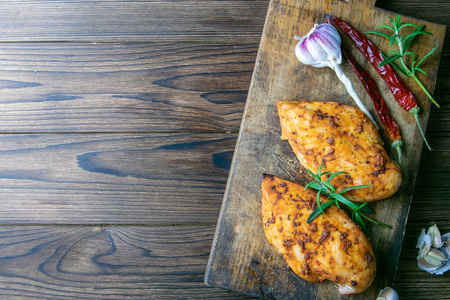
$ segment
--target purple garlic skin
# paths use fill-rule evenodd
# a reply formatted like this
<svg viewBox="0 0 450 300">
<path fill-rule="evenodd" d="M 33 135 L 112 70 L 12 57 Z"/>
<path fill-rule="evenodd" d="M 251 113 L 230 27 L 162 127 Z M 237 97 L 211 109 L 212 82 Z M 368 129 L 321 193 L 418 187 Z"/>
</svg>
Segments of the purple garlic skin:
<svg viewBox="0 0 450 300">
<path fill-rule="evenodd" d="M 333 61 L 338 64 L 341 64 L 342 60 L 341 43 L 341 39 L 339 34 L 335 27 L 327 23 L 320 24 L 315 24 L 313 28 L 312 28 L 305 37 L 297 38 L 301 40 L 297 44 L 295 50 L 295 54 L 298 60 L 304 64 L 313 66 L 314 67 L 327 67 L 334 68 L 330 61 Z"/>
</svg>

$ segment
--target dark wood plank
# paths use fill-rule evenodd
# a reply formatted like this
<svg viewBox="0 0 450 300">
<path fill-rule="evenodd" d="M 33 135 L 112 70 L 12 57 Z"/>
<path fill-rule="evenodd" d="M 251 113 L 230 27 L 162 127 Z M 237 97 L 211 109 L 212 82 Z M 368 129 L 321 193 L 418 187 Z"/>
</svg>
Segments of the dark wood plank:
<svg viewBox="0 0 450 300">
<path fill-rule="evenodd" d="M 194 43 L 116 43 L 108 44 L 56 43 L 7 44 L 1 46 L 3 58 L 0 62 L 0 87 L 3 97 L 0 103 L 0 132 L 190 132 L 197 131 L 226 132 L 238 132 L 257 51 L 258 43 L 229 45 Z M 450 77 L 446 62 L 450 57 L 443 56 L 435 91 L 437 101 L 444 102 L 450 89 Z M 445 126 L 450 118 L 450 107 L 445 105 L 440 109 L 432 109 L 428 130 L 450 131 L 449 126 Z"/>
<path fill-rule="evenodd" d="M 0 79 L 7 101 L 2 102 L 2 120 L 0 128 L 8 132 L 33 131 L 133 131 L 178 131 L 201 130 L 236 131 L 239 126 L 241 113 L 252 70 L 257 44 L 232 45 L 159 44 L 38 44 L 1 44 L 4 49 Z M 439 71 L 445 75 L 438 79 L 436 92 L 439 100 L 446 95 L 449 80 L 445 76 L 446 70 Z M 435 111 L 436 117 L 430 119 L 430 126 L 440 126 L 442 118 L 449 116 L 447 106 Z M 153 114 L 167 116 L 167 120 L 151 118 Z M 213 115 L 220 111 L 221 115 Z M 191 106 L 186 106 L 187 101 Z"/>
<path fill-rule="evenodd" d="M 166 1 L 159 0 L 153 1 L 99 1 L 80 0 L 76 1 L 1 1 L 0 6 L 0 27 L 3 33 L 0 41 L 130 41 L 202 41 L 206 40 L 230 44 L 242 42 L 258 42 L 264 23 L 264 17 L 268 4 L 268 0 L 244 1 L 231 0 L 227 1 L 170 0 Z"/>
<path fill-rule="evenodd" d="M 65 134 L 61 135 L 0 135 L 0 200 L 0 224 L 7 224 L 125 224 L 157 224 L 216 223 L 221 204 L 232 154 L 236 141 L 236 134 L 146 134 L 142 135 L 126 134 Z"/>
<path fill-rule="evenodd" d="M 278 100 L 330 100 L 355 106 L 334 73 L 327 68 L 317 69 L 300 64 L 292 55 L 294 35 L 305 35 L 316 22 L 323 22 L 327 12 L 347 20 L 364 32 L 384 22 L 387 14 L 394 18 L 395 14 L 370 7 L 371 1 L 298 2 L 281 0 L 271 2 L 253 77 L 237 147 L 216 235 L 206 275 L 206 282 L 214 286 L 224 287 L 257 296 L 261 294 L 257 284 L 262 282 L 274 298 L 293 299 L 300 295 L 305 299 L 343 299 L 331 282 L 318 284 L 306 283 L 285 269 L 286 263 L 267 242 L 260 221 L 260 176 L 264 173 L 274 174 L 286 179 L 305 184 L 309 179 L 307 172 L 297 174 L 298 170 L 302 170 L 287 143 L 280 140 L 279 123 L 275 105 Z M 410 115 L 399 107 L 385 85 L 380 84 L 381 92 L 400 126 L 405 143 L 403 163 L 410 178 L 393 197 L 373 204 L 378 219 L 393 226 L 392 230 L 372 226 L 368 233 L 378 261 L 376 278 L 371 287 L 364 293 L 352 296 L 351 299 L 362 299 L 375 298 L 380 289 L 393 282 L 396 266 L 399 259 L 402 241 L 422 148 L 420 133 Z M 430 90 L 434 89 L 440 55 L 438 50 L 437 58 L 428 65 L 428 76 L 425 81 Z M 426 23 L 427 28 L 440 40 L 444 39 L 444 26 Z M 426 125 L 431 104 L 422 97 L 417 99 L 423 111 L 422 120 Z M 357 91 L 370 110 L 372 103 L 363 88 L 354 84 Z M 415 51 L 425 54 L 426 42 L 415 43 Z M 405 80 L 415 94 L 420 94 L 420 89 L 410 80 Z M 352 71 L 344 64 L 344 71 L 353 81 L 357 80 Z M 255 260 L 259 262 L 258 268 L 252 269 L 256 276 L 247 270 Z M 376 44 L 388 47 L 388 41 L 374 38 Z M 359 51 L 352 48 L 358 58 Z M 407 22 L 419 22 L 405 18 Z M 393 158 L 393 151 L 388 150 Z"/>
<path fill-rule="evenodd" d="M 16 44 L 1 44 L 0 77 L 0 88 L 2 95 L 0 106 L 0 132 L 178 132 L 182 131 L 237 132 L 239 127 L 258 47 L 258 43 L 226 45 L 199 43 L 113 43 L 102 44 L 80 43 L 44 43 Z"/>
<path fill-rule="evenodd" d="M 442 233 L 450 232 L 450 224 L 448 218 L 433 222 L 430 218 L 435 214 L 428 214 L 428 219 L 421 222 L 408 223 L 403 246 L 401 259 L 399 265 L 393 287 L 398 291 L 401 299 L 449 299 L 450 295 L 450 277 L 448 272 L 440 276 L 430 274 L 420 270 L 417 266 L 416 257 L 419 251 L 415 247 L 417 243 L 417 239 L 421 232 L 421 228 L 426 229 L 433 224 L 437 224 Z M 422 213 L 424 216 L 427 212 Z"/>
<path fill-rule="evenodd" d="M 408 221 L 405 232 L 405 236 L 397 271 L 393 286 L 397 291 L 402 299 L 450 299 L 449 278 L 448 272 L 441 276 L 433 275 L 420 270 L 417 266 L 416 258 L 418 251 L 416 247 L 417 241 L 422 229 L 426 229 L 430 226 L 434 224 L 438 225 L 442 233 L 450 232 L 450 225 L 448 218 L 450 211 L 450 206 L 448 205 L 450 192 L 450 174 L 448 171 L 449 160 L 450 138 L 449 134 L 438 132 L 430 132 L 428 135 L 433 144 L 434 151 L 423 151 L 418 175 L 418 179 L 411 205 Z M 442 121 L 441 127 L 449 126 L 449 121 Z M 446 103 L 448 103 L 448 97 L 446 97 Z M 433 110 L 430 116 L 430 119 L 433 115 Z"/>
<path fill-rule="evenodd" d="M 447 161 L 448 163 L 450 160 L 450 154 L 449 149 L 450 133 L 437 131 L 435 132 L 429 132 L 427 135 L 432 143 L 433 151 L 426 150 L 424 149 L 422 153 L 416 190 L 425 193 L 427 192 L 428 188 L 448 188 L 449 186 L 450 174 Z M 448 128 L 450 122 L 444 122 L 440 125 Z"/>
<path fill-rule="evenodd" d="M 3 299 L 185 299 L 246 299 L 236 294 L 208 287 L 203 282 L 203 274 L 214 232 L 214 226 L 177 226 L 155 227 L 125 226 L 99 227 L 65 226 L 36 227 L 30 226 L 0 226 L 0 294 Z"/>
</svg>

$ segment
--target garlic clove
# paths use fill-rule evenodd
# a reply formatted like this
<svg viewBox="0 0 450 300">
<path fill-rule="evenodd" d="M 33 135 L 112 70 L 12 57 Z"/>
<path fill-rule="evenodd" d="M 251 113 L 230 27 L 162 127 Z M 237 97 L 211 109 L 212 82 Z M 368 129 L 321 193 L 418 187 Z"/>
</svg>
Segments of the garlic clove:
<svg viewBox="0 0 450 300">
<path fill-rule="evenodd" d="M 436 262 L 439 264 L 435 264 L 435 262 L 429 262 L 424 258 L 426 257 L 423 257 L 418 260 L 418 266 L 421 270 L 429 272 L 433 271 L 437 269 L 438 269 L 441 264 L 440 262 Z"/>
<path fill-rule="evenodd" d="M 429 252 L 423 259 L 432 266 L 436 266 L 436 269 L 442 265 L 444 263 L 443 262 L 447 261 L 447 258 L 444 253 L 438 250 L 433 248 Z"/>
<path fill-rule="evenodd" d="M 419 254 L 417 258 L 417 263 L 419 268 L 430 273 L 430 274 L 441 275 L 450 270 L 450 233 L 448 233 L 441 235 L 435 224 L 429 228 L 427 233 L 423 228 L 421 235 L 419 236 L 416 248 L 419 248 Z"/>
<path fill-rule="evenodd" d="M 450 258 L 449 260 L 447 255 L 446 257 L 446 261 L 442 262 L 440 266 L 437 268 L 433 270 L 425 270 L 432 274 L 439 275 L 441 275 L 450 270 Z M 427 258 L 428 256 L 432 257 L 433 256 L 428 255 Z M 440 249 L 445 249 L 443 248 L 442 248 Z M 432 250 L 437 250 L 435 249 L 434 249 Z M 439 254 L 438 254 L 439 256 L 441 255 Z"/>
<path fill-rule="evenodd" d="M 421 235 L 419 236 L 417 246 L 416 244 L 416 248 L 419 248 L 418 260 L 419 259 L 426 256 L 430 250 L 432 245 L 432 240 L 431 236 L 427 233 L 426 233 L 425 229 L 422 229 Z"/>
<path fill-rule="evenodd" d="M 447 258 L 444 253 L 437 249 L 431 249 L 427 256 L 425 257 L 432 257 L 432 258 L 437 260 L 441 262 L 443 262 L 447 260 Z"/>
<path fill-rule="evenodd" d="M 397 292 L 393 289 L 389 287 L 384 288 L 386 289 L 381 290 L 376 300 L 399 300 L 399 296 Z"/>
<path fill-rule="evenodd" d="M 431 274 L 440 275 L 441 275 L 450 270 L 450 260 L 447 260 L 443 265 L 436 269 L 430 272 Z"/>
<path fill-rule="evenodd" d="M 450 257 L 450 233 L 449 233 L 442 235 L 443 245 L 443 246 L 440 250 L 448 257 Z"/>
<path fill-rule="evenodd" d="M 428 263 L 433 266 L 435 266 L 437 268 L 442 265 L 442 261 L 434 257 L 428 255 L 423 258 L 427 263 Z"/>
<path fill-rule="evenodd" d="M 443 245 L 441 235 L 439 230 L 437 226 L 435 225 L 434 225 L 430 227 L 429 228 L 427 232 L 428 234 L 431 238 L 432 242 L 432 246 L 435 248 L 441 248 Z"/>
</svg>

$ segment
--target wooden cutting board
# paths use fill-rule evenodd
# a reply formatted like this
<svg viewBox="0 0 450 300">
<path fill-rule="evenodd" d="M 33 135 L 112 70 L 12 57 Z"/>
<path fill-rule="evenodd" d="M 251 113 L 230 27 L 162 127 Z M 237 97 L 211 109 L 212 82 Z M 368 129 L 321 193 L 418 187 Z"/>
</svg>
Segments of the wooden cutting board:
<svg viewBox="0 0 450 300">
<path fill-rule="evenodd" d="M 280 139 L 281 132 L 275 104 L 279 100 L 298 100 L 303 99 L 333 101 L 355 106 L 343 85 L 330 68 L 315 68 L 301 64 L 294 55 L 294 48 L 297 42 L 293 36 L 305 36 L 315 23 L 324 23 L 326 14 L 342 18 L 362 32 L 375 29 L 377 25 L 389 23 L 387 17 L 395 18 L 397 14 L 374 7 L 375 0 L 271 0 L 269 7 L 237 144 L 215 236 L 205 277 L 206 284 L 268 299 L 339 299 L 343 298 L 331 282 L 311 283 L 301 279 L 287 268 L 287 264 L 265 237 L 260 213 L 261 201 L 260 181 L 262 173 L 273 174 L 301 184 L 310 182 L 311 178 L 300 165 L 287 142 Z M 375 71 L 345 37 L 343 41 L 362 65 L 377 80 L 382 94 L 394 117 L 400 126 L 405 144 L 403 151 L 403 164 L 410 177 L 393 197 L 369 205 L 376 211 L 375 219 L 391 225 L 393 230 L 369 225 L 368 233 L 377 258 L 377 276 L 371 287 L 362 294 L 351 296 L 345 299 L 375 299 L 380 289 L 392 284 L 395 275 L 414 186 L 416 179 L 423 142 L 412 115 L 400 108 L 385 84 Z M 441 45 L 424 67 L 429 75 L 420 77 L 430 92 L 434 89 L 445 30 L 444 26 L 406 17 L 401 20 L 409 23 L 424 24 L 426 30 L 433 33 L 435 37 L 421 36 L 410 47 L 421 57 L 436 45 L 436 38 Z M 371 100 L 348 64 L 345 60 L 342 65 L 344 71 L 351 79 L 357 92 L 376 120 L 381 125 Z M 417 99 L 422 110 L 420 117 L 422 127 L 426 129 L 431 103 L 412 80 L 405 79 L 405 83 L 410 87 Z M 381 49 L 389 49 L 388 39 L 371 35 L 370 39 Z M 386 149 L 391 157 L 396 160 L 396 155 L 384 133 L 380 130 Z"/>
</svg>

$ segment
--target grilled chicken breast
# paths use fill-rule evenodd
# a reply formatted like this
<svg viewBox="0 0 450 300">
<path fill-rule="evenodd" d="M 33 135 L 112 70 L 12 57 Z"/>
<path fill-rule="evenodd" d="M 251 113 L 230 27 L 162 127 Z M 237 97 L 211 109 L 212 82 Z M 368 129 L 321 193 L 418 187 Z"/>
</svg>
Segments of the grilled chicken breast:
<svg viewBox="0 0 450 300">
<path fill-rule="evenodd" d="M 402 180 L 402 171 L 388 156 L 382 145 L 382 141 L 377 130 L 368 118 L 358 109 L 345 105 L 333 102 L 303 101 L 279 101 L 277 105 L 282 132 L 282 139 L 288 140 L 296 156 L 304 167 L 316 173 L 322 163 L 322 172 L 329 171 L 333 172 L 344 171 L 348 173 L 337 176 L 331 182 L 339 192 L 350 186 L 363 185 L 371 185 L 371 188 L 365 188 L 348 191 L 345 195 L 348 199 L 358 202 L 368 202 L 386 198 L 394 194 L 400 187 Z"/>
<path fill-rule="evenodd" d="M 342 294 L 349 294 L 360 293 L 369 287 L 374 279 L 376 268 L 375 256 L 369 241 L 362 232 L 343 211 L 334 206 L 327 208 L 326 213 L 319 216 L 309 224 L 305 222 L 316 206 L 316 194 L 311 190 L 294 183 L 282 179 L 273 175 L 264 175 L 262 181 L 262 217 L 265 234 L 270 243 L 281 253 L 292 270 L 303 279 L 312 282 L 330 280 L 334 282 Z M 324 196 L 322 202 L 328 201 Z"/>
</svg>

